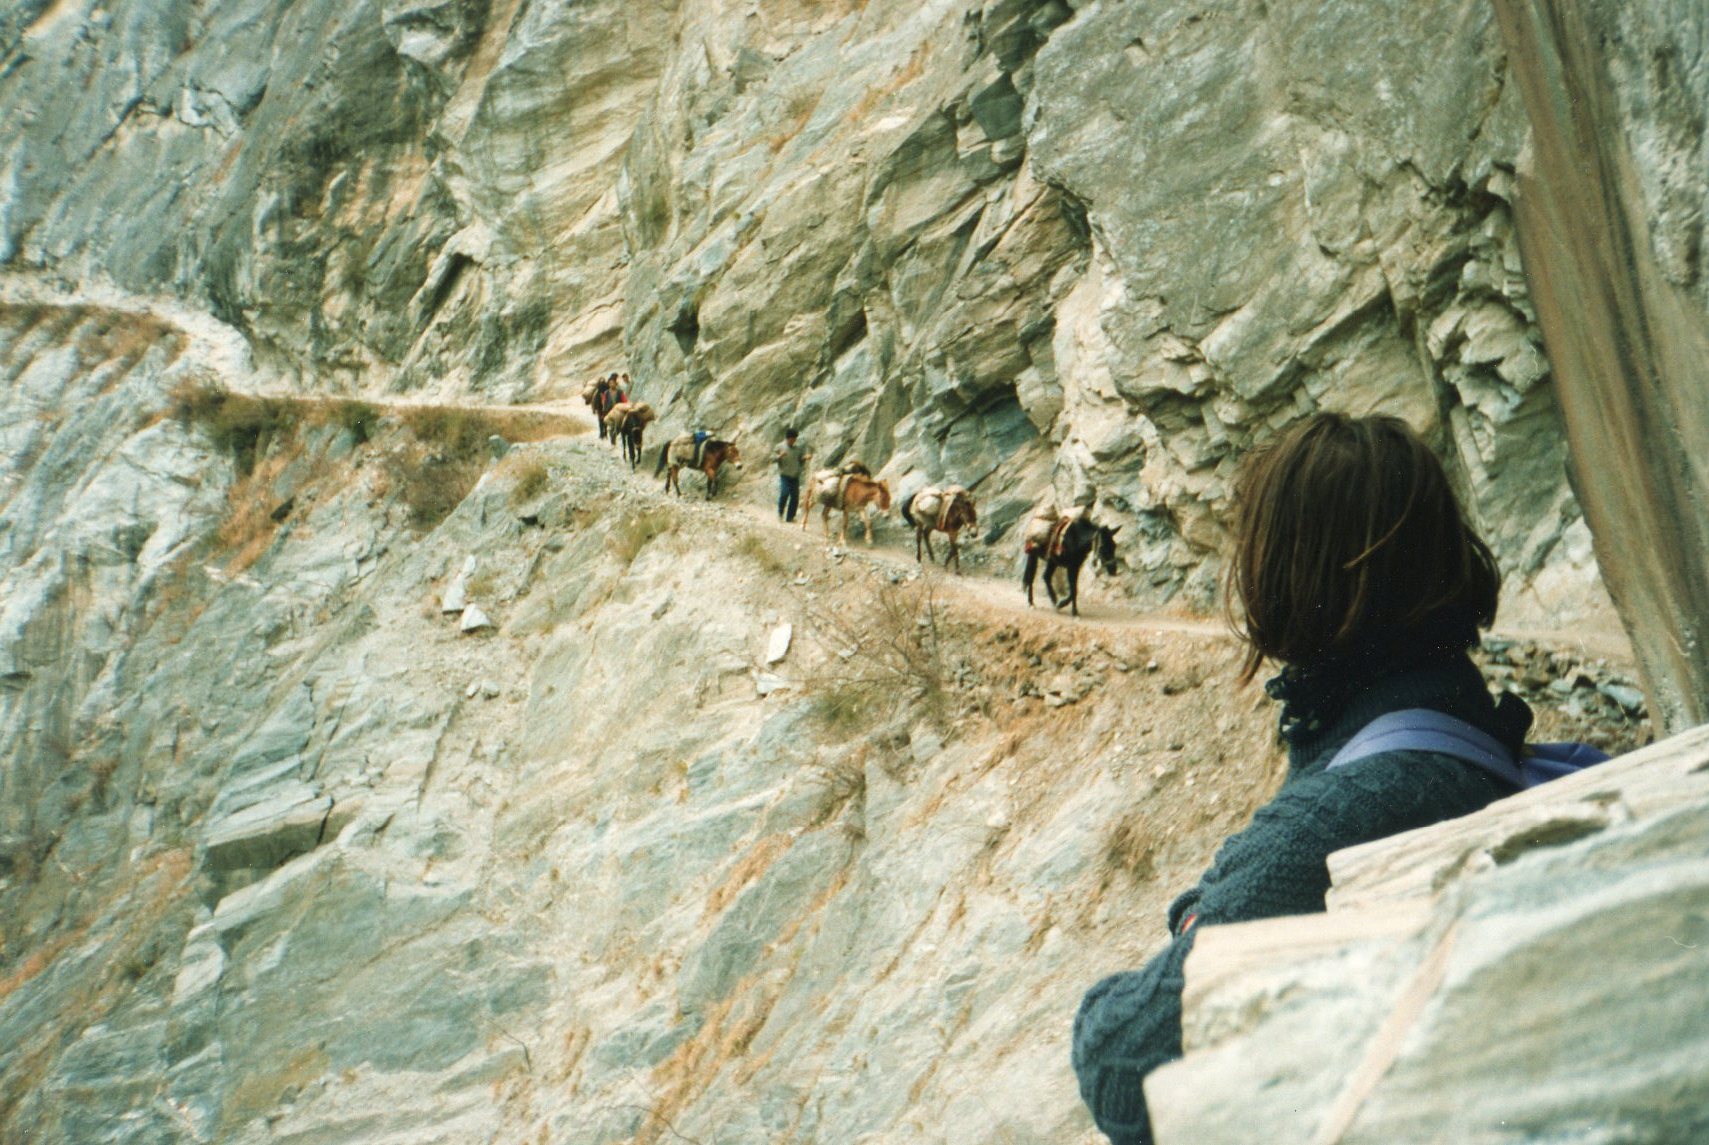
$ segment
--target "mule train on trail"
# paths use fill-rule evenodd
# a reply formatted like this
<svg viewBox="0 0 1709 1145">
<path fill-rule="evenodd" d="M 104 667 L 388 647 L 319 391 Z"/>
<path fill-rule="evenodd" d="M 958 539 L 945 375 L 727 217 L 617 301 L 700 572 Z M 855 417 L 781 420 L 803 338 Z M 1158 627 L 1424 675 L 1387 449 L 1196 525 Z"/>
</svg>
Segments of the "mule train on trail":
<svg viewBox="0 0 1709 1145">
<path fill-rule="evenodd" d="M 582 393 L 583 400 L 591 408 L 600 440 L 607 440 L 609 435 L 606 419 L 608 414 L 619 401 L 620 391 L 616 383 L 618 375 L 613 373 L 607 377 L 602 377 L 585 388 Z"/>
<path fill-rule="evenodd" d="M 962 529 L 977 526 L 977 514 L 971 494 L 961 485 L 940 487 L 929 486 L 909 495 L 900 506 L 901 516 L 915 530 L 916 560 L 920 562 L 922 543 L 928 560 L 936 560 L 929 535 L 934 531 L 944 533 L 949 541 L 943 564 L 947 569 L 953 559 L 956 573 L 960 573 L 958 534 Z"/>
<path fill-rule="evenodd" d="M 656 419 L 656 414 L 648 402 L 621 402 L 612 406 L 603 419 L 601 429 L 603 435 L 618 445 L 633 471 L 640 464 L 644 434 L 646 426 Z"/>
<path fill-rule="evenodd" d="M 891 492 L 887 481 L 873 479 L 869 468 L 858 460 L 848 460 L 837 467 L 815 471 L 806 489 L 802 513 L 802 527 L 806 530 L 814 503 L 820 504 L 825 537 L 830 538 L 829 520 L 832 509 L 842 512 L 839 543 L 847 544 L 847 527 L 850 516 L 859 510 L 865 530 L 866 544 L 873 545 L 872 509 L 875 504 L 880 512 L 887 512 L 891 505 Z"/>
<path fill-rule="evenodd" d="M 1029 607 L 1034 604 L 1033 584 L 1041 559 L 1044 564 L 1044 587 L 1054 608 L 1069 606 L 1072 615 L 1078 616 L 1078 582 L 1080 571 L 1088 556 L 1094 556 L 1107 577 L 1116 575 L 1115 533 L 1121 528 L 1096 525 L 1090 520 L 1090 507 L 1080 507 L 1059 514 L 1053 506 L 1046 506 L 1035 512 L 1024 534 L 1023 549 L 1025 560 L 1022 581 Z M 1060 569 L 1066 574 L 1066 593 L 1059 599 L 1053 584 L 1054 574 Z"/>
<path fill-rule="evenodd" d="M 697 442 L 695 433 L 685 433 L 673 439 L 661 448 L 655 475 L 665 473 L 664 489 L 668 492 L 674 489 L 681 496 L 679 473 L 684 468 L 694 469 L 704 473 L 706 480 L 706 498 L 710 499 L 716 494 L 721 469 L 727 465 L 739 470 L 743 467 L 736 439 L 740 434 L 727 441 L 706 436 Z"/>
</svg>

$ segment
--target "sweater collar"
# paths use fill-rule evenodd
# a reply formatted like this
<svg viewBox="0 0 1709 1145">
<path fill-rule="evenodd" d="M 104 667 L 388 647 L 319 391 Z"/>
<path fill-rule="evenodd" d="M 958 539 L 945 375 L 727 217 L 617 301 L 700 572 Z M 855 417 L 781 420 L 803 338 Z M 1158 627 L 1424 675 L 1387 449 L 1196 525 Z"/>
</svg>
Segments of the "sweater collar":
<svg viewBox="0 0 1709 1145">
<path fill-rule="evenodd" d="M 1504 716 L 1497 718 L 1495 704 L 1467 651 L 1476 641 L 1476 624 L 1468 622 L 1435 625 L 1429 636 L 1417 631 L 1386 641 L 1369 641 L 1304 665 L 1289 665 L 1264 685 L 1268 694 L 1283 704 L 1278 729 L 1288 748 L 1292 772 L 1315 770 L 1366 723 L 1388 712 L 1415 707 L 1430 708 L 1476 724 L 1517 748 L 1530 724 L 1530 713 L 1504 704 Z"/>
</svg>

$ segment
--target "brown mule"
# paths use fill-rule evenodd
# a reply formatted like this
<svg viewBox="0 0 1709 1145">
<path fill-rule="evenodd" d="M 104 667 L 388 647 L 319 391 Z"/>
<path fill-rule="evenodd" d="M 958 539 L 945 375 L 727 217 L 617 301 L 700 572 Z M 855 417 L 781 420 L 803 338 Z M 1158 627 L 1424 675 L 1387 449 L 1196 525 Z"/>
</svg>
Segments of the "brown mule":
<svg viewBox="0 0 1709 1145">
<path fill-rule="evenodd" d="M 960 572 L 958 535 L 961 529 L 977 525 L 977 512 L 971 495 L 965 488 L 953 485 L 941 488 L 928 487 L 910 495 L 901 504 L 901 513 L 905 521 L 914 528 L 916 540 L 916 560 L 921 560 L 922 543 L 927 560 L 935 560 L 929 535 L 934 531 L 944 533 L 948 538 L 948 549 L 943 564 L 947 569 L 953 560 L 956 573 Z"/>
<path fill-rule="evenodd" d="M 740 453 L 735 440 L 706 439 L 697 449 L 692 434 L 684 434 L 663 445 L 654 474 L 665 473 L 665 488 L 667 492 L 674 488 L 680 497 L 681 491 L 678 475 L 682 468 L 696 468 L 705 475 L 707 483 L 706 498 L 711 499 L 717 491 L 720 470 L 727 465 L 740 470 L 742 466 Z"/>
<path fill-rule="evenodd" d="M 881 512 L 887 512 L 891 504 L 891 493 L 887 481 L 872 479 L 863 465 L 856 462 L 839 469 L 821 470 L 815 473 L 807 488 L 801 524 L 805 530 L 816 495 L 820 506 L 825 537 L 829 538 L 829 517 L 833 508 L 842 512 L 839 543 L 846 544 L 848 518 L 858 510 L 865 528 L 866 542 L 870 547 L 874 542 L 870 507 L 876 505 Z"/>
</svg>

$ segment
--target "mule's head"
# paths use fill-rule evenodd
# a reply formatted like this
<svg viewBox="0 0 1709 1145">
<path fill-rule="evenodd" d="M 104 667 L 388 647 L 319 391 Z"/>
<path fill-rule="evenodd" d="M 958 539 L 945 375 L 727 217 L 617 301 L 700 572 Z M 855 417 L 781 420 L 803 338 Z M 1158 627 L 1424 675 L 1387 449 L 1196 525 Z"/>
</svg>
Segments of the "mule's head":
<svg viewBox="0 0 1709 1145">
<path fill-rule="evenodd" d="M 740 451 L 735 440 L 724 443 L 722 463 L 738 469 L 742 469 L 742 461 Z"/>
<path fill-rule="evenodd" d="M 954 522 L 962 527 L 973 527 L 977 525 L 977 514 L 973 499 L 970 495 L 963 493 L 957 495 L 950 516 Z"/>
<path fill-rule="evenodd" d="M 1097 526 L 1094 547 L 1094 554 L 1104 573 L 1109 576 L 1115 576 L 1117 571 L 1116 559 L 1115 534 L 1119 529 L 1120 525 L 1113 527 Z"/>
<path fill-rule="evenodd" d="M 891 508 L 892 496 L 887 479 L 874 482 L 877 492 L 878 503 L 881 510 L 887 512 Z"/>
</svg>

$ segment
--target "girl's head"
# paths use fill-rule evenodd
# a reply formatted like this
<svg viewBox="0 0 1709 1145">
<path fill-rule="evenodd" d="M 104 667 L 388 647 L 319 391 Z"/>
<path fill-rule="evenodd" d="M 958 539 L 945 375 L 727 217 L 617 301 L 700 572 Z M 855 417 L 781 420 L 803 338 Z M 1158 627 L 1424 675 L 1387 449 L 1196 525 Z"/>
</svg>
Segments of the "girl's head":
<svg viewBox="0 0 1709 1145">
<path fill-rule="evenodd" d="M 1413 430 L 1397 417 L 1356 418 L 1324 412 L 1298 424 L 1245 462 L 1235 488 L 1232 558 L 1227 569 L 1227 597 L 1234 625 L 1249 647 L 1241 679 L 1251 679 L 1264 659 L 1304 665 L 1372 642 L 1441 635 L 1427 631 L 1440 624 L 1472 621 L 1485 628 L 1494 620 L 1501 575 L 1489 548 L 1468 526 L 1439 461 Z"/>
</svg>

